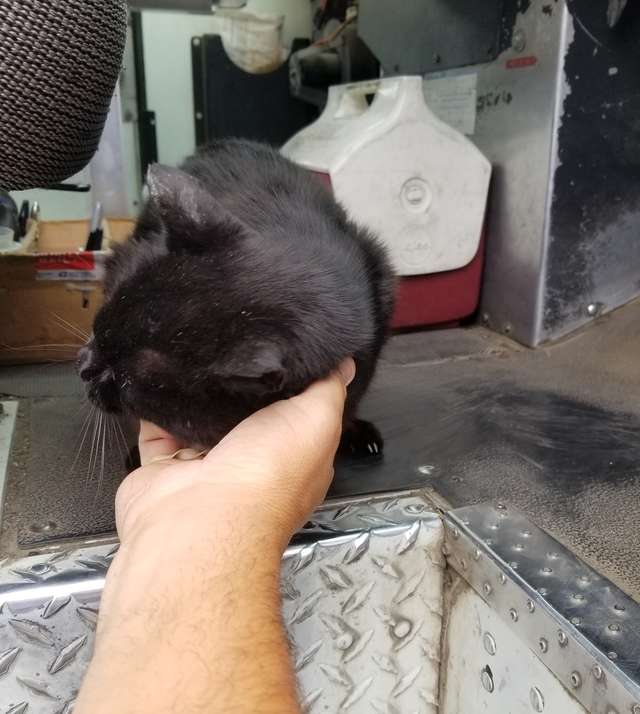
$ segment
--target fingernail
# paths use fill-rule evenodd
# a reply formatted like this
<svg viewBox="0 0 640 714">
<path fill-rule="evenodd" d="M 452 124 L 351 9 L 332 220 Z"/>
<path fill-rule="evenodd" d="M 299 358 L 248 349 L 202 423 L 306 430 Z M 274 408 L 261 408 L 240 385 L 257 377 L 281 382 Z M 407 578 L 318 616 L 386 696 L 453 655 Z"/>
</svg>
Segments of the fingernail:
<svg viewBox="0 0 640 714">
<path fill-rule="evenodd" d="M 338 370 L 342 380 L 345 386 L 348 386 L 353 380 L 355 376 L 356 370 L 355 361 L 351 358 L 347 358 L 339 365 Z"/>
</svg>

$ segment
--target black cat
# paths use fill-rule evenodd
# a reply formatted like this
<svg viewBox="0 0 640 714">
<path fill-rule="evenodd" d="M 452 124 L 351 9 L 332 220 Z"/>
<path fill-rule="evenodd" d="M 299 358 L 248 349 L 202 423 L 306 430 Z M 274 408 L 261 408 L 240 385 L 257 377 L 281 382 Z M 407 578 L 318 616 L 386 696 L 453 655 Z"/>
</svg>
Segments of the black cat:
<svg viewBox="0 0 640 714">
<path fill-rule="evenodd" d="M 268 403 L 300 393 L 308 384 L 330 373 L 346 356 L 354 356 L 358 372 L 348 391 L 341 448 L 354 457 L 381 454 L 382 439 L 373 425 L 356 419 L 356 408 L 372 377 L 393 309 L 394 277 L 384 250 L 369 232 L 353 223 L 327 190 L 316 178 L 266 146 L 237 139 L 214 143 L 186 161 L 181 170 L 155 165 L 148 171 L 149 196 L 133 234 L 127 243 L 117 246 L 106 267 L 105 303 L 95 318 L 93 339 L 79 352 L 79 371 L 92 401 L 104 411 L 129 414 L 156 423 L 188 445 L 212 447 L 241 420 Z"/>
</svg>

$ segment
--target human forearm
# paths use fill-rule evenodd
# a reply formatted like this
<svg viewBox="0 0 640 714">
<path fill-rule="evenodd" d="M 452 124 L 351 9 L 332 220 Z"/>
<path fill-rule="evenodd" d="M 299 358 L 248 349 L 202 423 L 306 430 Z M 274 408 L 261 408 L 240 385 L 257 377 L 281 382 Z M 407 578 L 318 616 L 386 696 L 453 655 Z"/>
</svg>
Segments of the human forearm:
<svg viewBox="0 0 640 714">
<path fill-rule="evenodd" d="M 194 523 L 165 533 L 154 530 L 137 535 L 116 557 L 105 591 L 94 659 L 88 672 L 76 710 L 80 714 L 103 714 L 115 712 L 198 712 L 298 714 L 299 710 L 285 632 L 280 619 L 279 582 L 280 554 L 266 543 L 263 548 L 244 548 L 235 536 L 232 523 L 218 525 L 199 538 Z"/>
</svg>

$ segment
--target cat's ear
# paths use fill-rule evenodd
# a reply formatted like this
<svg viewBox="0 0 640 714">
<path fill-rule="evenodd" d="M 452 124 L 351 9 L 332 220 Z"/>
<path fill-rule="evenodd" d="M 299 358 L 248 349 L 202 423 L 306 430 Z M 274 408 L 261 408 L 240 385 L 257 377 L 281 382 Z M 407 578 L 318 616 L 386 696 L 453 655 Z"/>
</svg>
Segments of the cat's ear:
<svg viewBox="0 0 640 714">
<path fill-rule="evenodd" d="M 251 391 L 267 393 L 275 393 L 283 388 L 286 375 L 282 351 L 276 344 L 269 342 L 258 342 L 253 345 L 249 353 L 229 360 L 223 365 L 217 365 L 212 369 L 223 382 L 225 388 L 231 391 L 237 390 L 242 392 Z"/>
<path fill-rule="evenodd" d="M 155 208 L 166 231 L 169 252 L 197 254 L 210 251 L 214 241 L 228 240 L 244 232 L 243 226 L 229 213 L 220 206 L 210 192 L 194 177 L 179 169 L 158 164 L 152 164 L 148 170 L 146 182 L 150 204 Z"/>
</svg>

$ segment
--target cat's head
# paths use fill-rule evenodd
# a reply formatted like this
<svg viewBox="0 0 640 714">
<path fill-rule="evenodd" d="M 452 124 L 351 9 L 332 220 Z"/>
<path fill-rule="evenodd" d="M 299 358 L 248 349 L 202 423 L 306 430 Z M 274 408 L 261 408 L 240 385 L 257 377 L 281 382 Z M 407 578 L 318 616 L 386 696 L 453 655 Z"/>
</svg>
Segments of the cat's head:
<svg viewBox="0 0 640 714">
<path fill-rule="evenodd" d="M 96 316 L 92 338 L 79 354 L 78 367 L 91 401 L 104 411 L 130 414 L 157 424 L 191 445 L 212 446 L 236 424 L 258 408 L 302 390 L 312 375 L 306 374 L 304 355 L 296 355 L 295 338 L 288 330 L 292 322 L 286 288 L 278 276 L 261 269 L 261 251 L 252 249 L 250 233 L 215 202 L 196 180 L 177 170 L 156 168 L 149 178 L 150 198 L 132 238 L 116 250 L 107 267 L 104 304 Z M 316 359 L 316 368 L 326 371 L 331 367 Z"/>
</svg>

